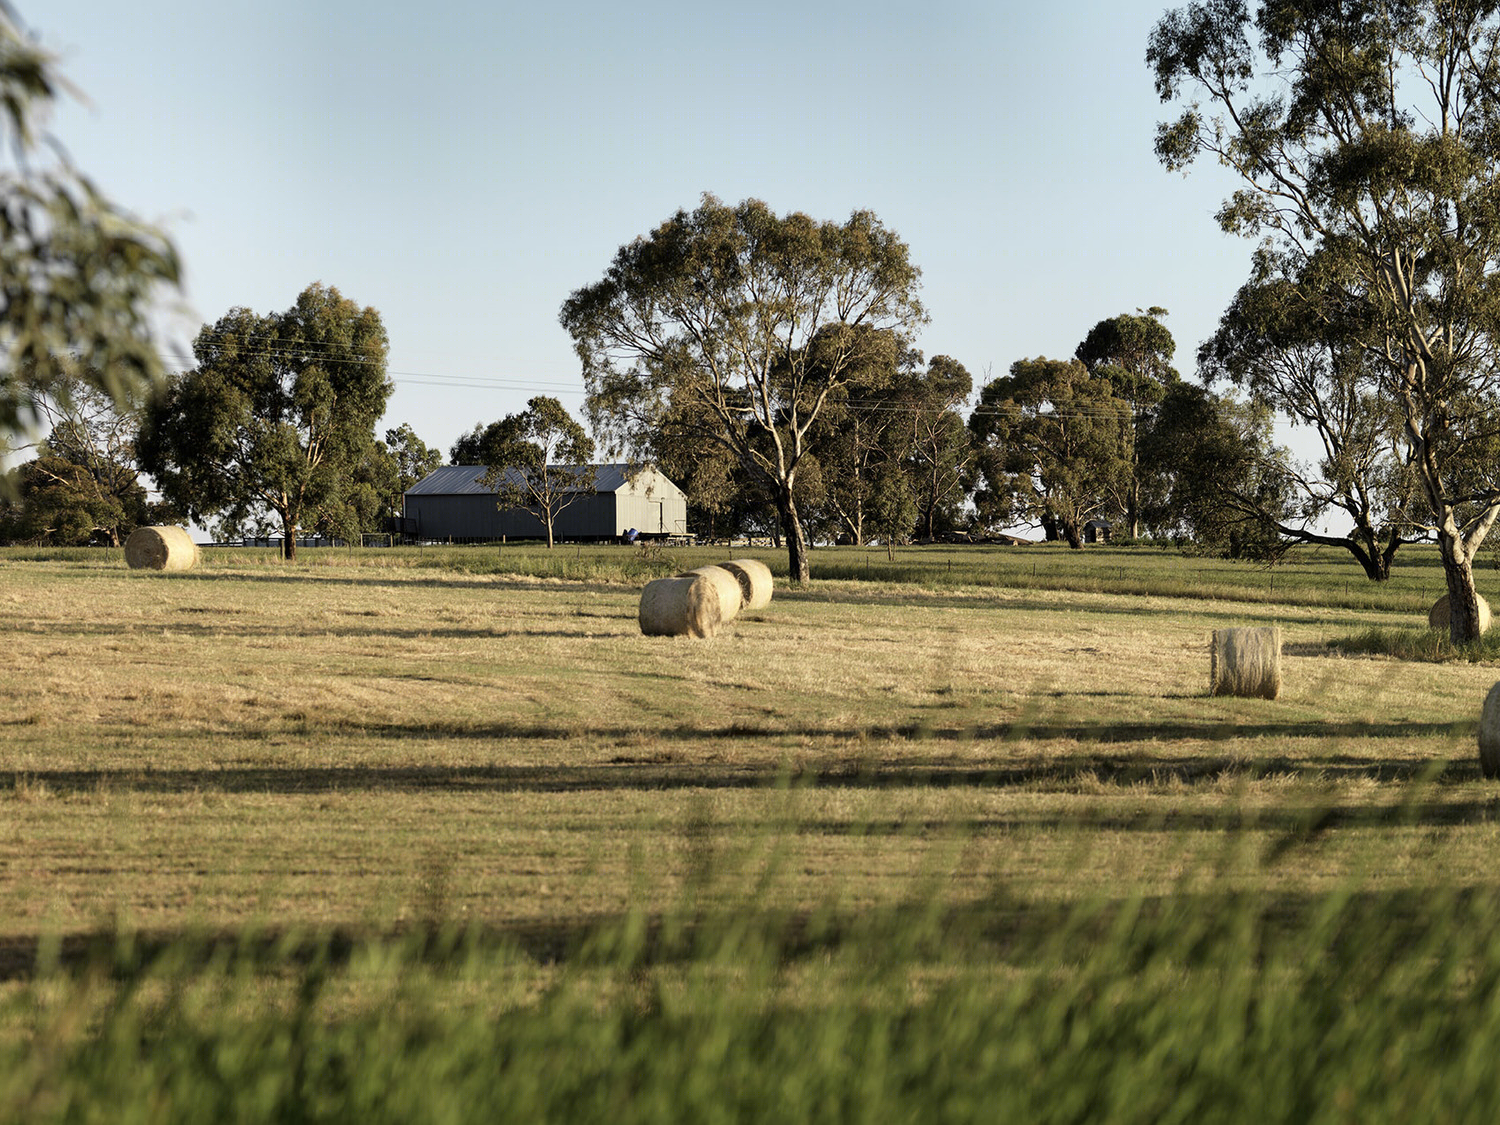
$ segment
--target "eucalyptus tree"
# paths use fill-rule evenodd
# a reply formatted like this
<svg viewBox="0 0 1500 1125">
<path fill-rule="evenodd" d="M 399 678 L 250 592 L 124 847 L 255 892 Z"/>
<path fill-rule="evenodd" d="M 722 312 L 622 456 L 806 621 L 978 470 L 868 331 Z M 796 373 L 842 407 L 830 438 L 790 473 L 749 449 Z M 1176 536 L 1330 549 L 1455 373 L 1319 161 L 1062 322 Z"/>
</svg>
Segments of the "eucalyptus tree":
<svg viewBox="0 0 1500 1125">
<path fill-rule="evenodd" d="M 554 547 L 556 518 L 579 497 L 592 494 L 595 486 L 594 441 L 555 397 L 536 396 L 529 400 L 525 411 L 504 418 L 487 430 L 484 451 L 487 471 L 480 481 L 495 491 L 499 509 L 524 508 L 537 516 L 544 526 L 549 550 Z"/>
<path fill-rule="evenodd" d="M 342 502 L 321 505 L 314 526 L 320 534 L 352 541 L 365 533 L 390 533 L 393 521 L 402 515 L 404 493 L 443 463 L 443 451 L 427 446 L 408 423 L 385 430 L 384 440 L 374 440 L 351 470 L 342 492 Z"/>
<path fill-rule="evenodd" d="M 45 440 L 35 445 L 36 455 L 21 471 L 21 503 L 20 538 L 63 544 L 99 543 L 116 547 L 148 517 L 147 495 L 135 467 L 135 430 L 139 423 L 139 405 L 134 390 L 122 386 L 118 400 L 100 388 L 101 381 L 76 366 L 62 369 L 45 395 L 33 399 L 34 407 L 48 429 Z"/>
<path fill-rule="evenodd" d="M 443 450 L 434 449 L 418 437 L 409 421 L 386 431 L 386 440 L 380 443 L 389 454 L 395 468 L 395 507 L 401 507 L 401 494 L 443 463 Z"/>
<path fill-rule="evenodd" d="M 848 372 L 842 392 L 827 403 L 816 424 L 809 431 L 807 445 L 810 456 L 815 457 L 820 470 L 822 502 L 827 511 L 826 533 L 862 546 L 873 532 L 889 538 L 894 519 L 890 500 L 897 495 L 885 469 L 899 472 L 912 447 L 910 388 L 910 367 L 921 362 L 921 355 L 906 349 L 893 331 L 871 336 L 860 349 L 861 361 Z M 883 527 L 877 532 L 870 519 L 877 490 L 883 499 L 885 516 Z M 910 533 L 910 524 L 899 533 Z"/>
<path fill-rule="evenodd" d="M 1285 450 L 1272 445 L 1273 410 L 1260 400 L 1237 401 L 1191 382 L 1174 383 L 1139 434 L 1138 463 L 1142 478 L 1142 520 L 1156 535 L 1179 540 L 1195 551 L 1232 558 L 1273 562 L 1280 559 L 1291 542 L 1281 529 L 1296 516 L 1296 502 Z"/>
<path fill-rule="evenodd" d="M 315 284 L 304 290 L 289 310 L 263 316 L 239 307 L 200 331 L 193 345 L 197 366 L 173 378 L 147 406 L 137 445 L 142 468 L 154 477 L 162 493 L 197 522 L 216 517 L 224 530 L 255 526 L 272 516 L 281 525 L 284 558 L 294 560 L 299 529 L 307 521 L 346 526 L 350 486 L 374 441 L 374 428 L 392 389 L 385 373 L 388 341 L 379 313 L 343 297 L 336 288 Z"/>
<path fill-rule="evenodd" d="M 1123 314 L 1097 322 L 1073 353 L 1092 375 L 1109 379 L 1116 396 L 1130 404 L 1129 453 L 1131 467 L 1120 506 L 1128 535 L 1133 538 L 1140 536 L 1141 483 L 1142 477 L 1138 446 L 1142 427 L 1150 424 L 1155 410 L 1180 376 L 1170 363 L 1175 352 L 1175 340 L 1160 319 L 1168 314 L 1165 308 L 1155 306 L 1135 314 Z"/>
<path fill-rule="evenodd" d="M 637 451 L 637 456 L 656 465 L 660 471 L 683 490 L 687 502 L 689 524 L 705 539 L 731 538 L 745 533 L 760 511 L 769 506 L 769 498 L 757 494 L 752 482 L 747 480 L 738 460 L 729 450 L 700 436 L 711 427 L 706 420 L 681 416 L 700 410 L 690 405 L 680 405 L 663 416 L 647 451 Z"/>
<path fill-rule="evenodd" d="M 868 525 L 886 546 L 888 558 L 894 559 L 894 546 L 909 541 L 911 530 L 920 517 L 921 512 L 910 475 L 902 471 L 899 465 L 887 462 L 876 467 L 872 474 L 866 507 Z"/>
<path fill-rule="evenodd" d="M 477 423 L 473 428 L 456 439 L 449 451 L 450 463 L 454 465 L 481 466 L 496 463 L 503 458 L 503 452 L 508 436 L 507 427 L 502 419 L 485 425 Z"/>
<path fill-rule="evenodd" d="M 1402 425 L 1398 410 L 1379 391 L 1379 371 L 1371 371 L 1369 352 L 1347 337 L 1348 315 L 1319 306 L 1344 297 L 1337 289 L 1320 294 L 1312 286 L 1279 280 L 1242 286 L 1215 334 L 1199 351 L 1199 373 L 1208 382 L 1223 379 L 1249 392 L 1252 400 L 1278 412 L 1312 433 L 1319 443 L 1319 455 L 1311 466 L 1295 465 L 1284 449 L 1266 471 L 1278 474 L 1296 496 L 1295 504 L 1276 496 L 1280 511 L 1263 510 L 1259 513 L 1285 540 L 1347 549 L 1373 581 L 1387 580 L 1396 550 L 1422 537 L 1412 513 L 1420 499 L 1414 476 L 1401 457 Z M 1320 530 L 1336 515 L 1347 529 Z M 1242 508 L 1250 504 L 1247 496 L 1238 493 L 1233 499 Z"/>
<path fill-rule="evenodd" d="M 1360 381 L 1390 410 L 1398 435 L 1397 461 L 1411 472 L 1420 500 L 1405 510 L 1410 530 L 1435 534 L 1444 566 L 1454 642 L 1473 640 L 1480 630 L 1472 561 L 1500 512 L 1500 411 L 1500 184 L 1493 172 L 1500 160 L 1500 12 L 1492 0 L 1264 0 L 1252 10 L 1245 0 L 1205 0 L 1167 13 L 1151 32 L 1147 54 L 1162 101 L 1184 101 L 1181 115 L 1158 128 L 1156 151 L 1168 169 L 1183 169 L 1201 155 L 1214 157 L 1241 183 L 1217 213 L 1223 229 L 1258 240 L 1252 283 L 1282 283 L 1306 295 L 1300 307 L 1319 333 L 1335 339 L 1361 372 Z"/>
<path fill-rule="evenodd" d="M 903 388 L 910 406 L 907 418 L 911 436 L 910 451 L 906 459 L 921 526 L 928 539 L 957 522 L 975 452 L 972 437 L 960 410 L 973 392 L 973 380 L 966 368 L 951 356 L 934 356 L 924 372 L 914 372 Z"/>
<path fill-rule="evenodd" d="M 1115 513 L 1131 475 L 1130 404 L 1116 396 L 1108 379 L 1091 375 L 1081 361 L 1038 358 L 1013 362 L 1008 375 L 991 380 L 982 390 L 968 423 L 976 445 L 979 484 L 974 498 L 980 521 L 992 526 L 1023 519 L 1056 530 L 1072 548 L 1081 548 L 1083 527 L 1088 520 Z"/>
<path fill-rule="evenodd" d="M 442 450 L 428 446 L 416 433 L 409 423 L 402 423 L 399 427 L 385 429 L 383 441 L 376 442 L 376 454 L 389 466 L 380 479 L 384 486 L 381 493 L 382 516 L 397 516 L 401 514 L 404 493 L 440 466 L 443 460 Z"/>
<path fill-rule="evenodd" d="M 147 492 L 138 479 L 133 441 L 139 417 L 132 390 L 122 387 L 124 401 L 115 400 L 81 370 L 63 368 L 44 394 L 32 398 L 33 407 L 48 431 L 44 440 L 15 448 L 33 450 L 34 457 L 20 466 L 14 480 L 18 490 L 5 536 L 14 540 L 69 545 L 101 544 L 118 547 L 133 529 L 149 520 Z"/>
<path fill-rule="evenodd" d="M 179 279 L 179 261 L 170 239 L 117 206 L 69 162 L 62 148 L 40 125 L 67 86 L 52 58 L 27 35 L 9 4 L 0 4 L 0 152 L 12 167 L 0 169 L 0 434 L 14 433 L 40 419 L 43 399 L 76 376 L 123 404 L 128 393 L 142 391 L 161 375 L 161 367 L 148 318 L 153 303 L 163 286 L 175 287 Z"/>
<path fill-rule="evenodd" d="M 906 337 L 925 317 L 916 293 L 919 277 L 905 243 L 868 211 L 855 211 L 846 222 L 818 221 L 798 212 L 779 217 L 764 203 L 751 199 L 731 207 L 706 194 L 695 211 L 682 211 L 618 251 L 601 281 L 573 292 L 560 312 L 582 363 L 589 415 L 595 431 L 616 447 L 642 455 L 664 422 L 695 426 L 698 440 L 726 449 L 747 476 L 771 494 L 788 552 L 790 576 L 799 584 L 809 580 L 808 539 L 798 511 L 796 488 L 813 425 L 866 361 L 864 350 L 882 329 Z"/>
</svg>

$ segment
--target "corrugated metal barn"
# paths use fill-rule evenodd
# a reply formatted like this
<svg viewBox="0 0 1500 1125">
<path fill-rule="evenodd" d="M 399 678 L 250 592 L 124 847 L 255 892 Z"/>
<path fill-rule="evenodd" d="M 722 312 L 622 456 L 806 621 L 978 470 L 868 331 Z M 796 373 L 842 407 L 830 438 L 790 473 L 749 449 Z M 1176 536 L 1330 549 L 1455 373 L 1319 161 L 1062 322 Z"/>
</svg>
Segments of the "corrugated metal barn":
<svg viewBox="0 0 1500 1125">
<path fill-rule="evenodd" d="M 556 539 L 583 540 L 606 540 L 620 537 L 633 527 L 644 537 L 686 536 L 686 499 L 681 489 L 655 469 L 639 469 L 632 473 L 626 464 L 595 465 L 595 488 L 576 497 L 556 517 L 554 531 Z M 545 538 L 545 527 L 539 517 L 523 508 L 498 509 L 496 492 L 479 482 L 488 470 L 482 466 L 441 466 L 404 493 L 403 525 L 407 533 L 425 541 L 485 541 L 507 539 Z"/>
</svg>

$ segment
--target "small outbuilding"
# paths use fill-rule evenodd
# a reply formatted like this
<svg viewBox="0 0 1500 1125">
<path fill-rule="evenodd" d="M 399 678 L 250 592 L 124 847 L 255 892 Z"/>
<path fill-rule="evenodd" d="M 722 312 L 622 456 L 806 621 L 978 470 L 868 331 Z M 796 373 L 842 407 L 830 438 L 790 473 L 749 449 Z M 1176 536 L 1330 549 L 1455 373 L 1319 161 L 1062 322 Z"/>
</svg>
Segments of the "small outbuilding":
<svg viewBox="0 0 1500 1125">
<path fill-rule="evenodd" d="M 1112 528 L 1110 521 L 1102 519 L 1094 519 L 1085 523 L 1083 527 L 1083 538 L 1086 543 L 1106 543 L 1110 541 Z"/>
<path fill-rule="evenodd" d="M 623 538 L 633 528 L 643 540 L 688 536 L 685 495 L 679 487 L 655 469 L 619 464 L 594 464 L 593 488 L 584 490 L 556 515 L 554 537 L 576 541 L 605 541 Z M 496 491 L 480 481 L 489 472 L 484 466 L 441 466 L 404 493 L 402 526 L 407 534 L 421 541 L 466 542 L 545 538 L 545 528 L 539 516 L 522 507 L 499 509 Z"/>
</svg>

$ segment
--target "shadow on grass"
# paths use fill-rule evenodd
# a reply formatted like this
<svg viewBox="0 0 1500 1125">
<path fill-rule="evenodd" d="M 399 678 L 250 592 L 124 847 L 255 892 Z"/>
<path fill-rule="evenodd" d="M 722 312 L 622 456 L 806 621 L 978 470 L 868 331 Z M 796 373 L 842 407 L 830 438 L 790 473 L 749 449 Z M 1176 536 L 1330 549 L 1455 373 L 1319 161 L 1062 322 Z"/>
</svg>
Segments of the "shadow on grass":
<svg viewBox="0 0 1500 1125">
<path fill-rule="evenodd" d="M 1186 927 L 1203 939 L 1181 950 L 1188 961 L 1213 967 L 1229 945 L 1267 957 L 1277 950 L 1294 953 L 1312 932 L 1323 942 L 1347 929 L 1377 925 L 1383 948 L 1396 953 L 1428 936 L 1435 914 L 1493 917 L 1500 912 L 1500 888 L 1480 886 L 1359 891 L 1339 896 L 1330 918 L 1330 896 L 1316 891 L 1282 890 L 1250 894 L 1230 890 L 1186 891 L 1069 903 L 1024 899 L 1001 887 L 974 901 L 942 905 L 919 901 L 841 911 L 712 906 L 658 914 L 583 914 L 543 920 L 496 921 L 458 926 L 441 921 L 386 928 L 344 926 L 296 929 L 289 927 L 170 928 L 122 932 L 112 929 L 46 935 L 25 933 L 0 937 L 0 982 L 58 973 L 129 980 L 161 973 L 263 971 L 312 966 L 343 968 L 360 952 L 377 947 L 399 953 L 402 963 L 462 969 L 477 956 L 538 963 L 643 967 L 691 962 L 731 943 L 783 964 L 824 957 L 846 946 L 907 963 L 992 959 L 1018 964 L 1069 961 L 1119 947 L 1122 919 L 1137 933 Z"/>
<path fill-rule="evenodd" d="M 264 766 L 182 769 L 34 769 L 0 772 L 0 791 L 86 793 L 111 790 L 160 793 L 215 792 L 295 795 L 345 791 L 551 793 L 798 788 L 889 789 L 1007 789 L 1073 790 L 1109 786 L 1216 784 L 1225 780 L 1280 777 L 1318 782 L 1348 781 L 1465 783 L 1480 780 L 1479 760 L 1401 760 L 1347 755 L 1259 758 L 1206 754 L 1162 758 L 1140 753 L 1082 752 L 1021 760 L 1000 758 L 980 764 L 972 757 L 885 757 L 873 746 L 864 754 L 833 756 L 820 765 L 793 768 L 762 762 L 735 764 L 683 760 L 674 751 L 622 752 L 608 762 L 580 765 L 514 766 L 510 765 L 295 767 Z M 1500 792 L 1493 798 L 1466 799 L 1457 820 L 1500 807 Z M 1161 813 L 1129 815 L 1129 823 L 1160 825 Z"/>
<path fill-rule="evenodd" d="M 470 641 L 525 637 L 534 638 L 619 639 L 618 632 L 602 633 L 600 629 L 515 628 L 497 624 L 482 624 L 470 627 L 446 626 L 395 628 L 375 624 L 352 626 L 345 623 L 315 622 L 295 631 L 281 625 L 247 626 L 237 623 L 204 623 L 194 619 L 144 624 L 134 634 L 142 636 L 158 636 L 165 633 L 191 637 L 230 639 L 274 639 L 292 641 L 300 637 L 318 638 L 333 637 L 355 640 L 401 640 L 450 639 Z M 85 623 L 59 623 L 49 625 L 48 634 L 53 636 L 94 637 L 115 641 L 132 635 L 132 631 L 111 627 L 92 626 Z M 581 613 L 572 615 L 579 618 L 600 618 L 635 624 L 634 612 L 627 614 Z M 199 615 L 202 609 L 183 611 Z"/>
<path fill-rule="evenodd" d="M 906 591 L 862 591 L 843 587 L 837 590 L 778 590 L 772 603 L 802 603 L 909 608 L 948 608 L 984 612 L 1038 612 L 1056 615 L 1079 614 L 1126 617 L 1135 620 L 1159 619 L 1180 623 L 1185 611 L 1182 606 L 1151 606 L 1143 604 L 1145 597 L 1183 599 L 1185 594 L 1147 594 L 1059 589 L 1051 593 L 1086 598 L 1137 598 L 1128 604 L 1091 604 L 1081 601 L 1075 605 L 1060 604 L 1058 597 L 1044 598 L 1029 588 L 1026 596 L 1016 597 L 1012 587 L 974 587 L 975 593 L 967 595 L 916 590 Z M 1329 606 L 1291 610 L 1283 603 L 1240 602 L 1228 597 L 1203 599 L 1188 612 L 1193 617 L 1212 623 L 1236 624 L 1251 620 L 1290 624 L 1327 625 Z M 1211 601 L 1222 602 L 1226 609 L 1208 609 L 1203 606 Z"/>
<path fill-rule="evenodd" d="M 808 603 L 899 608 L 954 608 L 985 612 L 1024 611 L 1055 614 L 1073 612 L 1138 619 L 1181 620 L 1182 607 L 1143 605 L 1146 597 L 1197 600 L 1192 615 L 1210 622 L 1235 623 L 1262 619 L 1287 624 L 1327 624 L 1329 610 L 1343 608 L 1332 603 L 1294 609 L 1286 603 L 1250 599 L 1238 601 L 1230 589 L 1203 598 L 1176 591 L 1164 594 L 1129 591 L 1059 589 L 999 585 L 965 586 L 966 594 L 918 589 L 862 590 L 863 580 L 828 579 L 839 584 L 837 590 L 815 584 L 806 589 L 785 585 L 785 578 L 778 578 L 774 604 Z M 497 596 L 508 590 L 557 593 L 636 594 L 654 574 L 614 581 L 537 576 L 500 571 L 480 577 L 460 571 L 441 571 L 418 567 L 396 571 L 404 577 L 385 577 L 372 567 L 355 575 L 321 572 L 316 568 L 298 572 L 259 573 L 252 570 L 195 571 L 143 579 L 189 583 L 254 583 L 289 586 L 328 585 L 405 590 L 421 587 L 481 591 Z M 1097 598 L 1101 595 L 1131 599 L 1126 605 L 1093 604 L 1060 605 L 1056 595 Z M 1379 607 L 1389 612 L 1406 612 L 1410 607 L 1396 605 Z M 1212 602 L 1223 602 L 1224 609 L 1205 608 Z M 661 574 L 671 574 L 675 568 L 667 566 Z"/>
<path fill-rule="evenodd" d="M 1265 739 L 1356 739 L 1374 741 L 1435 739 L 1472 741 L 1477 736 L 1478 720 L 1439 722 L 1290 721 L 1264 722 L 1152 720 L 1148 721 L 1102 720 L 1096 722 L 1060 723 L 1019 719 L 1009 722 L 979 725 L 940 725 L 923 721 L 889 725 L 802 725 L 780 722 L 697 725 L 494 723 L 330 724 L 308 721 L 284 728 L 259 731 L 252 741 L 278 741 L 316 735 L 343 735 L 399 741 L 560 742 L 615 743 L 628 748 L 644 743 L 693 744 L 741 740 L 854 742 L 876 755 L 882 744 L 1061 742 L 1108 745 L 1150 742 L 1224 742 Z M 1140 755 L 1139 761 L 1168 766 L 1183 759 L 1180 754 L 1165 758 Z M 943 702 L 926 707 L 937 712 L 952 708 Z M 911 761 L 911 754 L 903 752 L 901 761 Z"/>
<path fill-rule="evenodd" d="M 579 739 L 627 743 L 645 738 L 671 743 L 692 743 L 744 739 L 806 739 L 868 743 L 885 741 L 969 743 L 987 741 L 1065 741 L 1103 744 L 1186 741 L 1223 742 L 1258 739 L 1291 738 L 1394 740 L 1441 738 L 1474 738 L 1477 734 L 1477 719 L 1446 723 L 1406 721 L 1383 722 L 1306 720 L 1279 722 L 1101 720 L 1096 722 L 1060 723 L 1022 720 L 982 725 L 940 725 L 923 722 L 887 725 L 752 724 L 652 726 L 634 725 L 460 724 L 392 724 L 359 728 L 361 734 L 393 739 L 566 741 Z"/>
<path fill-rule="evenodd" d="M 585 592 L 607 594 L 628 593 L 644 585 L 648 578 L 610 582 L 597 580 L 539 576 L 500 571 L 480 577 L 461 571 L 443 571 L 432 568 L 414 567 L 397 569 L 392 573 L 410 576 L 401 578 L 381 576 L 375 568 L 362 569 L 358 575 L 330 574 L 311 567 L 307 571 L 260 573 L 249 570 L 198 570 L 172 575 L 143 576 L 148 581 L 257 583 L 279 585 L 335 585 L 365 588 L 385 587 L 395 590 L 408 590 L 421 587 L 483 591 L 495 594 L 510 590 L 545 591 L 564 593 Z"/>
</svg>

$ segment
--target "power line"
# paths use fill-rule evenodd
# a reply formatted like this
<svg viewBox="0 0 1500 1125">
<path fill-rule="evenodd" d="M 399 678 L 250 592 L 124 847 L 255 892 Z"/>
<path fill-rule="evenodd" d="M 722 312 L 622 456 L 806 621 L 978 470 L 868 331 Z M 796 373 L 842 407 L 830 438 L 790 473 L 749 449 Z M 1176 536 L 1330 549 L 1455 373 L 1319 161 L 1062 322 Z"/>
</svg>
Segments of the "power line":
<svg viewBox="0 0 1500 1125">
<path fill-rule="evenodd" d="M 588 392 L 576 382 L 528 378 L 511 379 L 498 376 L 466 375 L 442 372 L 397 370 L 386 372 L 392 382 L 398 385 L 440 387 L 469 390 L 534 391 L 583 397 Z M 1065 410 L 1045 410 L 1038 406 L 1017 406 L 976 405 L 966 417 L 1022 417 L 1029 413 L 1060 421 L 1081 420 L 1119 420 L 1120 411 L 1105 407 L 1078 406 Z M 349 347 L 330 341 L 317 341 L 296 345 L 268 339 L 253 347 L 240 347 L 238 354 L 245 357 L 272 360 L 305 359 L 310 351 L 334 358 L 336 349 Z M 914 417 L 926 412 L 922 406 L 871 398 L 845 398 L 831 401 L 830 405 L 869 413 L 900 414 Z M 196 363 L 196 356 L 174 351 L 159 351 L 158 355 L 166 362 Z M 347 363 L 373 366 L 384 362 L 377 358 L 346 354 L 337 358 Z M 961 403 L 945 408 L 962 415 Z"/>
<path fill-rule="evenodd" d="M 439 372 L 387 370 L 388 377 L 395 383 L 421 385 L 444 386 L 473 389 L 524 390 L 555 390 L 561 393 L 584 394 L 584 390 L 576 383 L 539 379 L 510 379 L 494 376 L 471 376 Z M 238 354 L 250 358 L 285 360 L 302 358 L 305 353 L 294 347 L 263 346 L 255 348 L 241 348 Z M 158 352 L 164 361 L 188 364 L 196 363 L 196 357 L 178 352 Z M 347 363 L 373 366 L 383 362 L 376 359 L 351 356 L 343 359 Z"/>
</svg>

